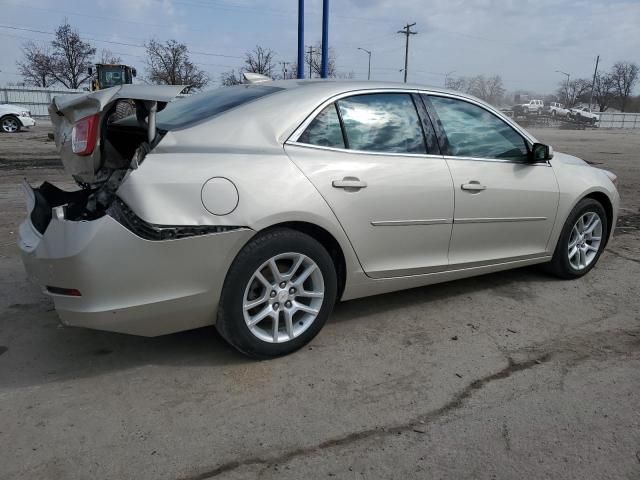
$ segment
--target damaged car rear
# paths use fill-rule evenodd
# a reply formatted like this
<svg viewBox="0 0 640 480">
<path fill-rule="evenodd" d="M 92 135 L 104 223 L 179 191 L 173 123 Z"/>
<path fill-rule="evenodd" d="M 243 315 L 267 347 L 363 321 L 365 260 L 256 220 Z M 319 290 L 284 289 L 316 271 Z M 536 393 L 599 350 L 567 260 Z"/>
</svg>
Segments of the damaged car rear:
<svg viewBox="0 0 640 480">
<path fill-rule="evenodd" d="M 161 188 L 147 198 L 138 196 L 142 189 L 132 185 L 127 189 L 129 205 L 116 194 L 123 184 L 135 183 L 132 177 L 145 161 L 150 162 L 172 128 L 181 128 L 223 111 L 230 106 L 223 101 L 214 102 L 191 119 L 186 112 L 194 110 L 188 99 L 175 100 L 186 104 L 174 112 L 166 111 L 166 125 L 162 124 L 162 110 L 183 90 L 185 86 L 143 86 L 125 85 L 84 95 L 56 97 L 49 108 L 57 148 L 66 171 L 79 186 L 75 191 L 65 191 L 47 182 L 36 188 L 22 182 L 29 215 L 19 227 L 19 245 L 29 277 L 53 298 L 57 312 L 64 324 L 148 336 L 155 336 L 214 323 L 217 299 L 211 292 L 220 291 L 224 277 L 216 272 L 226 272 L 235 254 L 253 233 L 250 228 L 219 221 L 204 208 L 199 195 L 209 175 L 205 170 L 192 187 L 198 194 L 191 204 L 166 224 L 149 222 L 137 216 L 134 210 L 166 200 Z M 180 184 L 180 180 L 172 177 L 174 169 L 190 168 L 181 161 L 179 152 L 172 151 L 170 171 L 165 182 Z M 135 116 L 113 121 L 119 102 L 127 102 L 135 107 Z M 244 101 L 258 95 L 244 95 Z"/>
</svg>

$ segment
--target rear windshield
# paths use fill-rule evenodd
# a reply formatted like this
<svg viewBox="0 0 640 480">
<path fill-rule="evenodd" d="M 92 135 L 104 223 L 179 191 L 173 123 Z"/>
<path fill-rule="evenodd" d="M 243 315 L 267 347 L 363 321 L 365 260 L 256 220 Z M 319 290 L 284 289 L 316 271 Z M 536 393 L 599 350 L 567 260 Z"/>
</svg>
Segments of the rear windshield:
<svg viewBox="0 0 640 480">
<path fill-rule="evenodd" d="M 270 86 L 252 85 L 238 85 L 236 86 L 224 87 L 175 100 L 167 105 L 162 111 L 157 114 L 156 121 L 158 128 L 166 130 L 171 130 L 183 128 L 231 109 L 256 99 L 282 90 L 282 88 Z"/>
</svg>

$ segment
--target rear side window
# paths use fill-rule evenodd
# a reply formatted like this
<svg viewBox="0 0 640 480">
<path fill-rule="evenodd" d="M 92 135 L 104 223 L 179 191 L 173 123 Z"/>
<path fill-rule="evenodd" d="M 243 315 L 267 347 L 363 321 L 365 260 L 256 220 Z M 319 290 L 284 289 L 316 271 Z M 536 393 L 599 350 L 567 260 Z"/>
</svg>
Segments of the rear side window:
<svg viewBox="0 0 640 480">
<path fill-rule="evenodd" d="M 416 108 L 410 95 L 401 93 L 382 93 L 374 94 L 357 95 L 339 100 L 337 104 L 341 115 L 348 144 L 350 149 L 357 150 L 379 152 L 425 154 L 426 150 L 424 138 L 420 120 Z"/>
<path fill-rule="evenodd" d="M 335 104 L 331 104 L 324 109 L 314 119 L 298 139 L 298 142 L 313 145 L 338 148 L 345 148 L 344 140 L 339 118 L 337 113 Z"/>
<path fill-rule="evenodd" d="M 254 85 L 236 85 L 238 86 L 225 87 L 193 95 L 189 97 L 175 100 L 167 105 L 156 117 L 157 126 L 162 129 L 167 130 L 179 129 L 209 118 L 251 101 L 277 92 L 284 89 L 278 87 Z"/>
</svg>

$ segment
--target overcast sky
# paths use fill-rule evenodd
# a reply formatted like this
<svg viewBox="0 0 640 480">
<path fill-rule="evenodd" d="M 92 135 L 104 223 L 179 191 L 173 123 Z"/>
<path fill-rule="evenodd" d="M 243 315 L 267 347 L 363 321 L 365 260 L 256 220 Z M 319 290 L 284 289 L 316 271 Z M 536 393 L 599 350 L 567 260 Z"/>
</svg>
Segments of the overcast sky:
<svg viewBox="0 0 640 480">
<path fill-rule="evenodd" d="M 367 78 L 367 55 L 356 47 L 372 50 L 372 79 L 401 81 L 404 58 L 404 36 L 395 33 L 407 22 L 416 24 L 417 35 L 410 37 L 409 81 L 431 85 L 443 85 L 446 73 L 454 71 L 453 75 L 500 74 L 508 90 L 524 89 L 542 93 L 552 92 L 565 77 L 554 70 L 562 70 L 576 77 L 592 77 L 596 54 L 601 56 L 601 68 L 607 69 L 618 60 L 640 61 L 640 0 L 566 0 L 331 0 L 330 45 L 335 48 L 339 72 L 353 72 L 356 78 Z M 143 43 L 152 37 L 161 40 L 173 38 L 186 43 L 193 52 L 193 60 L 209 73 L 217 85 L 221 72 L 242 66 L 243 53 L 257 44 L 274 49 L 279 61 L 295 61 L 297 41 L 297 0 L 0 0 L 0 85 L 21 80 L 15 63 L 20 57 L 21 44 L 30 39 L 40 42 L 50 42 L 54 28 L 66 19 L 99 49 L 107 47 L 144 75 Z M 321 0 L 306 0 L 306 44 L 316 44 L 321 38 Z"/>
</svg>

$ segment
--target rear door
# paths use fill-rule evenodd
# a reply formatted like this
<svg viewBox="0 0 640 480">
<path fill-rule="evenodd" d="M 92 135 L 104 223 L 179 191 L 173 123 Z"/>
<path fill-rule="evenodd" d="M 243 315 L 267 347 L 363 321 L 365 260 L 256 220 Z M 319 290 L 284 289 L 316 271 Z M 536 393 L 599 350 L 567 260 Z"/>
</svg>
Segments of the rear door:
<svg viewBox="0 0 640 480">
<path fill-rule="evenodd" d="M 337 217 L 350 240 L 366 273 L 373 277 L 390 277 L 417 274 L 446 269 L 453 210 L 453 191 L 451 177 L 446 163 L 440 154 L 435 136 L 426 116 L 420 117 L 417 109 L 425 109 L 419 97 L 400 92 L 382 92 L 347 96 L 327 105 L 292 137 L 286 146 L 287 153 L 321 193 Z"/>
<path fill-rule="evenodd" d="M 449 258 L 452 267 L 476 264 L 488 264 L 542 256 L 547 252 L 547 245 L 555 219 L 559 198 L 559 189 L 553 170 L 548 163 L 530 163 L 527 158 L 528 148 L 527 139 L 497 114 L 479 104 L 455 97 L 430 95 L 424 99 L 440 135 L 442 148 L 453 178 L 455 197 L 455 211 Z"/>
</svg>

